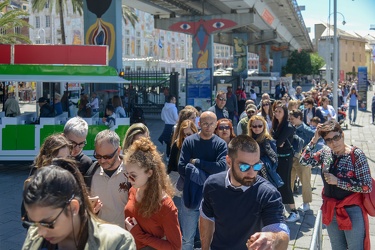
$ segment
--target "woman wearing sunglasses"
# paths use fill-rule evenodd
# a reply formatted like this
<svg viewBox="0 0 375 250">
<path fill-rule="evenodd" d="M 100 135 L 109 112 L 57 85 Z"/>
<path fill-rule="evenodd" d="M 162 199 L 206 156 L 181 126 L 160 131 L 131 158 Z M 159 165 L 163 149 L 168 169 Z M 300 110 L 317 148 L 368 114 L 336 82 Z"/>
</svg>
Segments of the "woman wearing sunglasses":
<svg viewBox="0 0 375 250">
<path fill-rule="evenodd" d="M 266 120 L 261 116 L 257 115 L 252 117 L 251 117 L 248 124 L 248 135 L 254 139 L 258 144 L 260 148 L 260 157 L 261 159 L 267 156 L 270 161 L 274 164 L 277 164 L 277 156 L 276 152 L 272 148 L 270 143 L 273 139 L 266 128 L 267 126 Z M 269 180 L 266 168 L 264 166 L 259 173 L 261 176 L 268 180 Z"/>
<path fill-rule="evenodd" d="M 182 238 L 177 214 L 177 210 L 172 200 L 174 189 L 166 173 L 164 164 L 161 157 L 154 144 L 147 138 L 140 138 L 131 145 L 124 157 L 124 163 L 126 167 L 126 174 L 132 186 L 129 191 L 129 196 L 128 201 L 125 207 L 125 227 L 135 238 L 137 249 L 181 249 L 182 243 Z"/>
<path fill-rule="evenodd" d="M 324 187 L 322 195 L 323 199 L 322 212 L 323 222 L 327 227 L 328 234 L 330 238 L 332 249 L 347 249 L 351 250 L 358 249 L 370 249 L 368 217 L 367 213 L 363 209 L 361 193 L 369 193 L 372 189 L 372 181 L 369 167 L 366 156 L 361 149 L 349 145 L 345 143 L 343 130 L 338 122 L 331 120 L 319 125 L 311 141 L 307 146 L 300 159 L 301 164 L 305 165 L 320 166 Z M 326 146 L 314 154 L 314 148 L 320 136 L 324 139 Z"/>
<path fill-rule="evenodd" d="M 285 222 L 297 222 L 300 218 L 299 214 L 296 209 L 295 205 L 294 198 L 290 183 L 291 183 L 291 173 L 294 155 L 292 145 L 293 141 L 293 137 L 295 130 L 288 120 L 288 111 L 287 107 L 279 102 L 276 102 L 275 106 L 272 126 L 273 132 L 273 137 L 276 141 L 278 159 L 278 163 L 277 172 L 280 176 L 285 184 L 278 189 L 282 197 L 283 203 L 288 205 L 291 211 L 291 212 Z"/>
<path fill-rule="evenodd" d="M 261 101 L 261 111 L 257 114 L 263 117 L 266 120 L 267 124 L 267 128 L 269 132 L 272 131 L 272 124 L 273 114 L 270 100 L 266 99 Z"/>
<path fill-rule="evenodd" d="M 30 226 L 22 249 L 117 249 L 135 249 L 134 240 L 130 233 L 118 226 L 107 223 L 98 219 L 93 212 L 83 180 L 82 176 L 73 161 L 66 161 L 60 160 L 59 166 L 51 165 L 40 168 L 27 184 L 24 190 L 23 197 L 28 219 L 23 221 L 26 225 Z"/>
<path fill-rule="evenodd" d="M 227 144 L 236 136 L 234 132 L 232 123 L 229 119 L 223 118 L 217 121 L 217 125 L 215 130 L 215 134 L 217 135 L 227 143 Z"/>
</svg>

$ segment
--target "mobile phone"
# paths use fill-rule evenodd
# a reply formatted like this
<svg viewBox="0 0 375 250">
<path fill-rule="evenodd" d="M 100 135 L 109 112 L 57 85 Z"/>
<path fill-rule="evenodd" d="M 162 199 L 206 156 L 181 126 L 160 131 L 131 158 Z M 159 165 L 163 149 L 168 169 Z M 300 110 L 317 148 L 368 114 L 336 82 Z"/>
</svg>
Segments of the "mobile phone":
<svg viewBox="0 0 375 250">
<path fill-rule="evenodd" d="M 98 201 L 99 197 L 99 196 L 90 197 L 89 195 L 89 199 L 92 205 L 93 205 Z"/>
</svg>

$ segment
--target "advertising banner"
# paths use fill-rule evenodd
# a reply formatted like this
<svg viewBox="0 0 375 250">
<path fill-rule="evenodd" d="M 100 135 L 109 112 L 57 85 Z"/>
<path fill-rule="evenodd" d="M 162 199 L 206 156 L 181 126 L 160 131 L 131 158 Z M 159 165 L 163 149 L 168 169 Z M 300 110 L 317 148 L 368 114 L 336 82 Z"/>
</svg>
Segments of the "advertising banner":
<svg viewBox="0 0 375 250">
<path fill-rule="evenodd" d="M 212 72 L 210 68 L 205 69 L 201 69 L 197 68 L 198 69 L 186 69 L 186 101 L 187 99 L 186 105 L 199 106 L 205 111 L 212 105 L 211 97 L 212 91 Z"/>
</svg>

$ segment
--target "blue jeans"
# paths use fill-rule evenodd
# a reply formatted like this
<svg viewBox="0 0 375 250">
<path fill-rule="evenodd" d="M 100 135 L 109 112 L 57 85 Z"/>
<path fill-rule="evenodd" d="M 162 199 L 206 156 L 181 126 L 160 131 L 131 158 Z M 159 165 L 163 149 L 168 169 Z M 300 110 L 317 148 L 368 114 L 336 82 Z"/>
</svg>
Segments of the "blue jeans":
<svg viewBox="0 0 375 250">
<path fill-rule="evenodd" d="M 180 224 L 182 231 L 182 250 L 190 250 L 194 249 L 194 236 L 195 236 L 198 223 L 199 217 L 200 214 L 199 209 L 191 209 L 187 208 L 184 204 L 183 199 L 181 199 L 181 209 L 180 220 Z"/>
<path fill-rule="evenodd" d="M 363 246 L 365 235 L 365 225 L 362 212 L 360 206 L 353 206 L 351 207 L 347 207 L 345 208 L 349 216 L 352 223 L 352 230 L 340 230 L 337 223 L 336 216 L 336 212 L 334 213 L 334 217 L 331 223 L 327 226 L 328 236 L 329 234 L 332 249 L 337 250 L 345 249 L 352 250 L 364 250 L 364 244 Z"/>
<path fill-rule="evenodd" d="M 354 122 L 356 121 L 357 113 L 357 106 L 349 106 L 349 120 Z M 352 117 L 352 111 L 354 111 L 354 116 L 352 120 Z"/>
</svg>

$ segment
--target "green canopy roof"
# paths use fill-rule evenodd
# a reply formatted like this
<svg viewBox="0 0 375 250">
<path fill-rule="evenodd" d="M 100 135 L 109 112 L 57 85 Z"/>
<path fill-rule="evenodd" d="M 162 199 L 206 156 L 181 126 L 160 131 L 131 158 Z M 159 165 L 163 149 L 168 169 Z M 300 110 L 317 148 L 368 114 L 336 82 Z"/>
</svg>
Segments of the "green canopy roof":
<svg viewBox="0 0 375 250">
<path fill-rule="evenodd" d="M 29 81 L 38 82 L 66 82 L 89 83 L 129 83 L 129 81 L 119 77 L 117 71 L 113 68 L 109 66 L 98 66 L 76 65 L 73 66 L 69 65 L 13 65 L 5 64 L 0 66 L 0 81 L 20 81 L 31 82 Z"/>
</svg>

